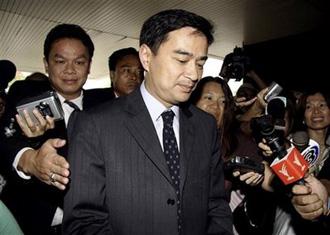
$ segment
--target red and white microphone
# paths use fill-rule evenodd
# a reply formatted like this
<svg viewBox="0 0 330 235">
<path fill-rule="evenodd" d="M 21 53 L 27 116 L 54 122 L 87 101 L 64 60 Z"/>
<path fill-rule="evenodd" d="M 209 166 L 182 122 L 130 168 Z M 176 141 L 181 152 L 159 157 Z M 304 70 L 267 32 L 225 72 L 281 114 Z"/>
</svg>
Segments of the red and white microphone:
<svg viewBox="0 0 330 235">
<path fill-rule="evenodd" d="M 272 162 L 271 167 L 275 174 L 279 177 L 282 182 L 286 185 L 296 182 L 303 179 L 309 167 L 309 165 L 302 154 L 293 146 L 287 150 L 287 154 L 282 158 L 277 158 Z"/>
</svg>

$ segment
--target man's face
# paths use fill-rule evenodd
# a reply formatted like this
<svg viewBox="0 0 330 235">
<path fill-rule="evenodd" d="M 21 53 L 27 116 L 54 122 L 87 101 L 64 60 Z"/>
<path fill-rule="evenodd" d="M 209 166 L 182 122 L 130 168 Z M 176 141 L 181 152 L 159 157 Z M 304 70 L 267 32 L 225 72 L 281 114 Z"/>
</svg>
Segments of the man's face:
<svg viewBox="0 0 330 235">
<path fill-rule="evenodd" d="M 90 62 L 88 50 L 82 43 L 82 42 L 76 39 L 64 38 L 57 41 L 52 44 L 48 60 L 48 62 L 44 59 L 45 70 L 49 75 L 49 79 L 54 89 L 59 93 L 66 99 L 72 99 L 76 98 L 80 95 L 82 87 L 85 83 L 90 70 Z"/>
<path fill-rule="evenodd" d="M 149 47 L 143 44 L 140 49 L 140 57 L 144 67 L 147 72 L 145 79 L 146 79 L 146 88 L 152 95 L 167 107 L 187 101 L 196 85 L 202 76 L 203 66 L 207 58 L 208 46 L 206 37 L 191 27 L 186 27 L 170 32 L 167 39 L 160 46 L 156 55 L 152 53 Z"/>
<path fill-rule="evenodd" d="M 115 71 L 110 71 L 110 74 L 111 80 L 113 84 L 114 90 L 118 96 L 126 95 L 130 93 L 136 89 L 141 83 L 143 79 L 143 68 L 141 64 L 138 56 L 132 55 L 126 55 L 117 62 L 116 66 Z"/>
</svg>

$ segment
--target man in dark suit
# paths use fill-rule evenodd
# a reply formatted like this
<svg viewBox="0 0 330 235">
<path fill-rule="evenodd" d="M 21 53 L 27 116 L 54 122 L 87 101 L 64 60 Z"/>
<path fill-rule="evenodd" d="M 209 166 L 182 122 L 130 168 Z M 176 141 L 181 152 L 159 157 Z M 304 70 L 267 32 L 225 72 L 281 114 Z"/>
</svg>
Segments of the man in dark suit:
<svg viewBox="0 0 330 235">
<path fill-rule="evenodd" d="M 138 51 L 134 48 L 130 47 L 128 48 L 124 48 L 117 50 L 111 54 L 108 61 L 108 65 L 110 74 L 111 83 L 111 87 L 115 96 L 118 97 L 123 95 L 127 95 L 136 89 L 141 83 L 143 79 L 143 69 L 142 65 L 140 61 Z"/>
<path fill-rule="evenodd" d="M 108 64 L 110 77 L 111 81 L 111 88 L 105 88 L 95 89 L 101 94 L 106 95 L 110 95 L 112 99 L 114 97 L 118 98 L 121 96 L 126 95 L 130 93 L 136 89 L 140 85 L 143 80 L 143 68 L 141 63 L 139 59 L 139 55 L 137 50 L 132 47 L 128 47 L 117 50 L 111 54 L 108 60 Z"/>
<path fill-rule="evenodd" d="M 66 139 L 66 128 L 70 115 L 77 107 L 84 110 L 94 106 L 101 101 L 97 99 L 97 94 L 91 90 L 83 91 L 82 88 L 88 76 L 94 51 L 94 46 L 89 36 L 80 26 L 68 24 L 62 24 L 53 28 L 47 36 L 44 46 L 44 64 L 49 77 L 49 82 L 43 82 L 27 81 L 23 84 L 27 92 L 19 95 L 21 99 L 28 96 L 36 96 L 47 90 L 53 90 L 57 94 L 64 112 L 64 119 L 56 122 L 53 129 L 47 130 L 43 135 L 33 138 L 28 138 L 22 134 L 21 130 L 14 125 L 4 124 L 3 128 L 7 128 L 4 136 L 1 141 L 1 164 L 5 169 L 7 177 L 7 184 L 1 196 L 4 202 L 14 215 L 25 234 L 60 234 L 63 214 L 62 205 L 65 190 L 69 181 L 69 165 L 66 159 L 67 146 Z M 26 127 L 32 136 L 40 124 L 27 123 Z M 15 109 L 16 103 L 10 108 Z M 11 117 L 9 121 L 16 120 Z M 48 118 L 42 122 L 47 123 Z M 38 120 L 42 121 L 43 117 Z M 4 133 L 2 128 L 1 133 Z"/>
<path fill-rule="evenodd" d="M 225 199 L 224 180 L 216 123 L 213 117 L 189 104 L 184 104 L 202 76 L 203 66 L 207 58 L 208 48 L 213 41 L 212 26 L 206 19 L 193 13 L 182 10 L 167 10 L 154 15 L 145 22 L 141 30 L 139 55 L 146 73 L 145 79 L 141 86 L 129 95 L 121 97 L 98 107 L 91 112 L 79 115 L 69 128 L 69 160 L 71 172 L 71 181 L 70 188 L 65 196 L 63 230 L 65 234 L 87 234 L 146 235 L 150 234 L 165 235 L 184 234 L 188 235 L 221 234 L 232 234 L 232 221 L 230 209 Z"/>
</svg>

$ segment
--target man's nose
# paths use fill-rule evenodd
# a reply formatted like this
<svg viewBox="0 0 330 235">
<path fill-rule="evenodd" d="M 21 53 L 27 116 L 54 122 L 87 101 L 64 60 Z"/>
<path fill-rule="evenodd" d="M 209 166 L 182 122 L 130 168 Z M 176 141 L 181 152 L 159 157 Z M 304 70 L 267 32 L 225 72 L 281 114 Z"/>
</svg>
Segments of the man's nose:
<svg viewBox="0 0 330 235">
<path fill-rule="evenodd" d="M 188 64 L 185 73 L 186 71 L 186 77 L 190 77 L 188 78 L 193 81 L 197 81 L 198 80 L 201 73 L 199 72 L 200 70 L 198 66 L 198 65 L 193 62 L 192 62 Z"/>
<path fill-rule="evenodd" d="M 72 62 L 68 62 L 67 64 L 66 62 L 65 71 L 65 72 L 70 73 L 75 73 L 76 70 L 75 69 L 74 63 Z"/>
</svg>

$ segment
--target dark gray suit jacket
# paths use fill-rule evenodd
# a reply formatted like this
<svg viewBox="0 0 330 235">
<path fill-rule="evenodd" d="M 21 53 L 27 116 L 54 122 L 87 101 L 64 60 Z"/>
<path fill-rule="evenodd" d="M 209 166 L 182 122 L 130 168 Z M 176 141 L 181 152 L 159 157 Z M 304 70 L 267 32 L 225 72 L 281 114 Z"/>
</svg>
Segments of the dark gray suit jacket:
<svg viewBox="0 0 330 235">
<path fill-rule="evenodd" d="M 81 114 L 69 129 L 69 161 L 71 168 L 71 184 L 64 203 L 64 234 L 87 234 L 146 235 L 150 234 L 161 235 L 174 235 L 178 233 L 176 204 L 174 204 L 176 195 L 157 134 L 139 89 L 131 94 L 100 106 L 92 112 Z M 182 234 L 192 235 L 217 234 L 232 234 L 232 221 L 230 209 L 225 199 L 224 186 L 224 180 L 219 149 L 218 135 L 214 119 L 209 115 L 192 106 L 180 108 L 180 152 L 181 180 L 180 191 L 182 206 L 182 217 L 183 223 Z"/>
</svg>

